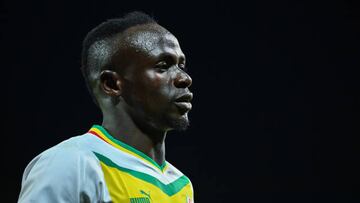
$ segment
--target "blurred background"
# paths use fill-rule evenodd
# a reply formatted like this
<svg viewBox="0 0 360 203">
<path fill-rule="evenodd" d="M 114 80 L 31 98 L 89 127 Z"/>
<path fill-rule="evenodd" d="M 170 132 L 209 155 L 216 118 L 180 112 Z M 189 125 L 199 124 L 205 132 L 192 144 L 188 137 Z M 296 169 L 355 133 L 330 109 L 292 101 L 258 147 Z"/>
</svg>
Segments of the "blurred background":
<svg viewBox="0 0 360 203">
<path fill-rule="evenodd" d="M 293 203 L 324 202 L 359 202 L 359 165 L 360 157 L 359 138 L 360 108 L 358 71 L 360 63 L 360 1 L 270 1 L 262 0 L 233 2 L 219 1 L 165 1 L 161 2 L 147 1 L 80 0 L 76 1 L 20 1 L 1 0 L 0 5 L 1 80 L 2 121 L 2 185 L 1 202 L 16 202 L 19 193 L 22 173 L 29 161 L 42 151 L 72 136 L 83 134 L 94 124 L 101 124 L 101 115 L 89 96 L 80 71 L 80 57 L 82 40 L 90 29 L 107 19 L 121 16 L 129 11 L 141 10 L 151 15 L 177 37 L 187 58 L 187 66 L 194 81 L 191 89 L 194 93 L 193 109 L 190 114 L 191 126 L 186 132 L 170 132 L 167 138 L 167 160 L 175 165 L 193 181 L 196 203 L 244 202 L 249 203 L 289 202 Z"/>
</svg>

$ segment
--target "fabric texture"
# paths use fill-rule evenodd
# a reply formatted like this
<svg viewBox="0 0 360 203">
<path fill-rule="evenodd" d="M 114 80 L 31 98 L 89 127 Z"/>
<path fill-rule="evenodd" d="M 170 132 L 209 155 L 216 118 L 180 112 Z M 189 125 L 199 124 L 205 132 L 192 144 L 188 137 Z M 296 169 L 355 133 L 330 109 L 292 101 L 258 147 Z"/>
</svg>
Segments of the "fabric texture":
<svg viewBox="0 0 360 203">
<path fill-rule="evenodd" d="M 71 138 L 45 151 L 33 159 L 26 168 L 23 175 L 21 191 L 19 197 L 18 203 L 28 203 L 33 202 L 40 203 L 44 202 L 61 203 L 69 202 L 94 203 L 103 202 L 124 203 L 141 202 L 184 203 L 193 202 L 193 189 L 190 180 L 176 168 L 168 162 L 159 165 L 146 155 L 132 147 L 112 137 L 105 129 L 98 125 L 94 125 L 86 134 Z"/>
</svg>

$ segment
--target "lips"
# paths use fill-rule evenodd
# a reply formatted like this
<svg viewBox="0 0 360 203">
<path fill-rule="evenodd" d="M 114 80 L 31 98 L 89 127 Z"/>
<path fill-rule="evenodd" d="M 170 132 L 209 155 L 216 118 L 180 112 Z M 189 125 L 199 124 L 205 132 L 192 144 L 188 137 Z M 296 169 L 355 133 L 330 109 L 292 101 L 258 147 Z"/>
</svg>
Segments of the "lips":
<svg viewBox="0 0 360 203">
<path fill-rule="evenodd" d="M 184 94 L 178 97 L 175 101 L 176 102 L 191 102 L 191 101 L 193 98 L 193 94 L 191 93 L 188 93 Z"/>
<path fill-rule="evenodd" d="M 190 103 L 193 98 L 193 94 L 191 93 L 187 93 L 183 95 L 182 95 L 175 100 L 174 103 L 178 108 L 182 114 L 183 114 L 191 110 L 192 106 L 192 104 Z"/>
</svg>

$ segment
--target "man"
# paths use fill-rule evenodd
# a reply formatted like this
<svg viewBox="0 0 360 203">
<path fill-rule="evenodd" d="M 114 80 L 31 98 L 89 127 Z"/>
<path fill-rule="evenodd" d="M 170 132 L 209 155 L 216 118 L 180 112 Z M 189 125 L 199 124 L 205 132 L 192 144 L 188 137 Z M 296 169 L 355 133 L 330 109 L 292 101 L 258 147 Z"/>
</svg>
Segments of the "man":
<svg viewBox="0 0 360 203">
<path fill-rule="evenodd" d="M 102 125 L 94 125 L 86 134 L 71 138 L 43 152 L 31 161 L 24 172 L 19 202 L 44 202 L 48 203 L 65 202 L 113 202 L 126 203 L 161 202 L 184 203 L 193 201 L 193 190 L 190 180 L 172 165 L 165 161 L 165 138 L 168 131 L 173 130 L 185 130 L 189 124 L 188 113 L 191 108 L 192 93 L 188 90 L 192 82 L 190 77 L 185 71 L 185 57 L 176 38 L 168 31 L 147 15 L 140 12 L 132 12 L 122 18 L 108 20 L 90 31 L 84 40 L 82 58 L 82 69 L 86 83 L 95 102 L 101 110 L 103 115 Z"/>
</svg>

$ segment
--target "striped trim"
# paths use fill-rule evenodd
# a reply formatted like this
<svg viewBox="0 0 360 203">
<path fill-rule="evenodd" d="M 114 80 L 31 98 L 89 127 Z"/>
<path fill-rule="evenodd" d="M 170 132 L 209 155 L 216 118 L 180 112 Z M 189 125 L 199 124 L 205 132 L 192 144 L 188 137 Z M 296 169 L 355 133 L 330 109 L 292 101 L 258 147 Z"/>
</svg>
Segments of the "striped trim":
<svg viewBox="0 0 360 203">
<path fill-rule="evenodd" d="M 100 161 L 106 165 L 113 168 L 120 170 L 120 171 L 125 172 L 135 177 L 151 184 L 157 187 L 162 191 L 169 196 L 171 196 L 177 193 L 190 183 L 190 180 L 184 175 L 179 178 L 171 183 L 167 184 L 165 184 L 160 181 L 156 178 L 145 173 L 140 172 L 125 168 L 122 167 L 111 161 L 111 160 L 104 156 L 95 152 L 93 152 Z"/>
<path fill-rule="evenodd" d="M 148 156 L 142 152 L 118 140 L 112 137 L 102 126 L 98 125 L 93 125 L 93 127 L 88 132 L 96 136 L 114 147 L 124 152 L 132 155 L 154 166 L 162 172 L 162 173 L 166 171 L 167 167 L 166 161 L 164 161 L 164 162 L 161 166 Z"/>
<path fill-rule="evenodd" d="M 141 197 L 137 198 L 130 198 L 130 203 L 150 203 L 150 199 L 146 197 Z"/>
</svg>

